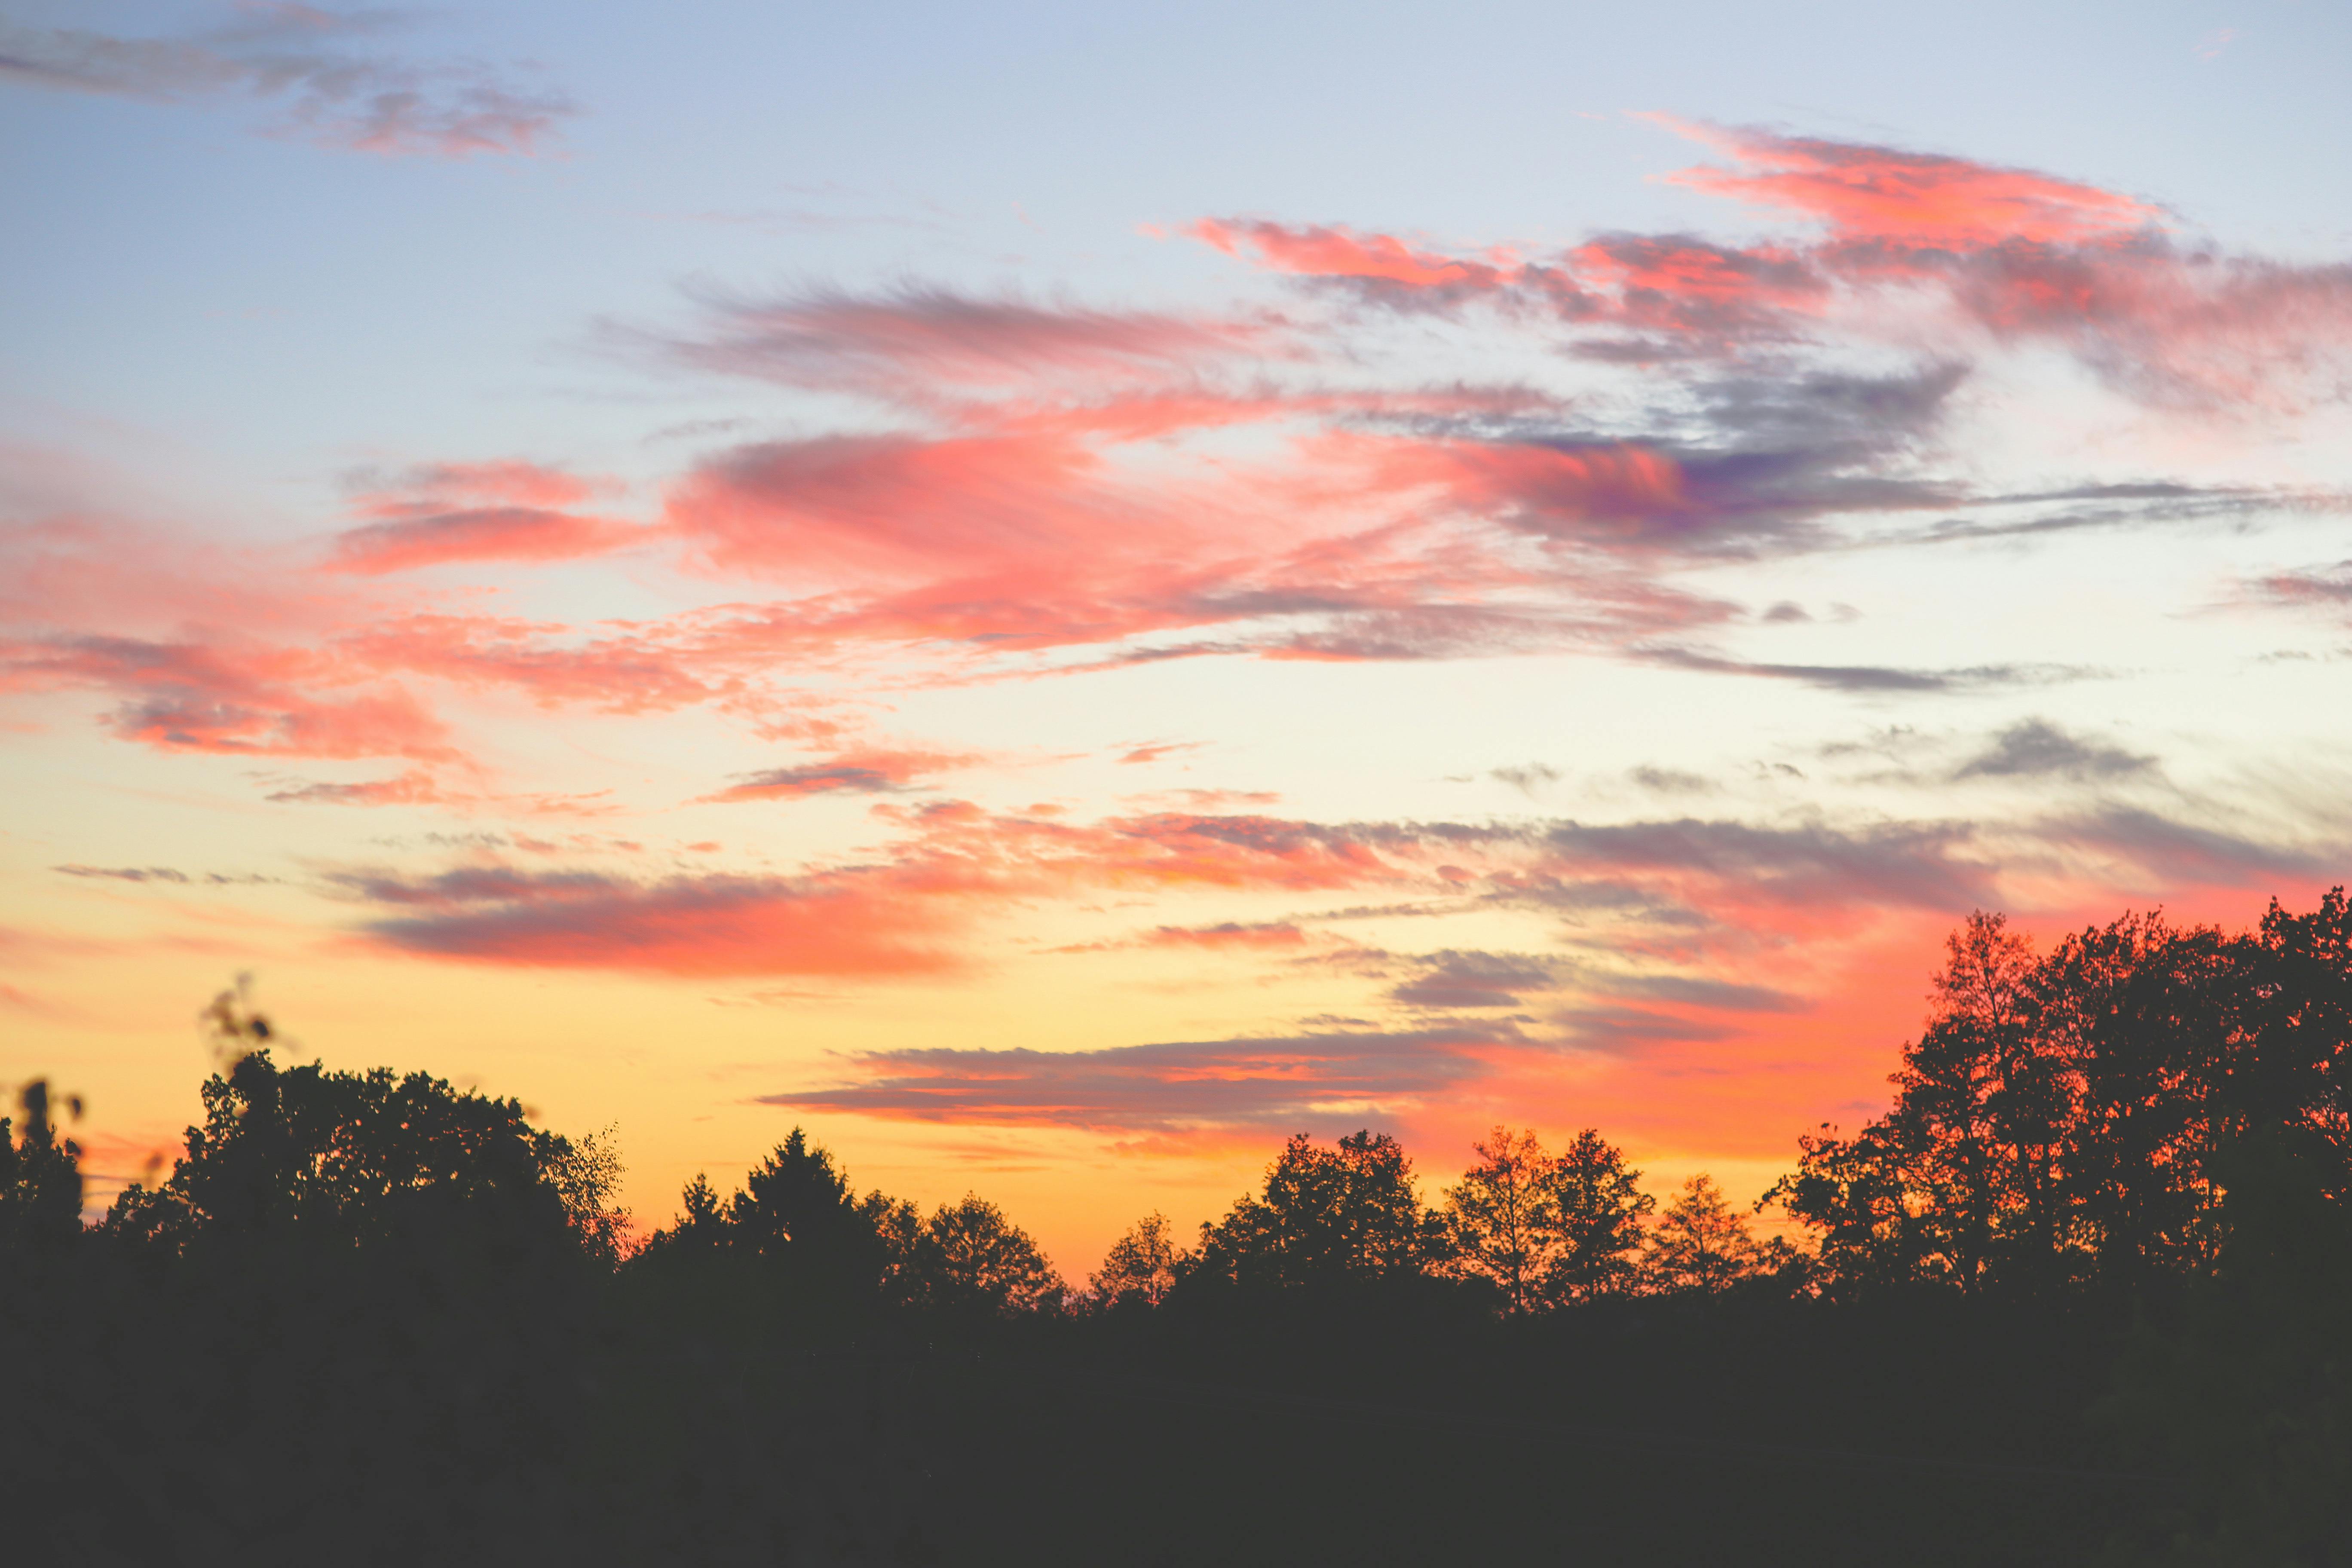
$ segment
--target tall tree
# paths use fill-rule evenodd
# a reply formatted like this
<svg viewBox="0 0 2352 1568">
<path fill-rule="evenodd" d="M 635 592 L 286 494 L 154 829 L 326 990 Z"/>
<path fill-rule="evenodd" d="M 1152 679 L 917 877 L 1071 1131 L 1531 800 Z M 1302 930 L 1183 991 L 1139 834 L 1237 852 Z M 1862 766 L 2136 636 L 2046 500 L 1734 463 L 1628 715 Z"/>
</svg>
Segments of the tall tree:
<svg viewBox="0 0 2352 1568">
<path fill-rule="evenodd" d="M 786 1261 L 811 1278 L 829 1278 L 869 1290 L 883 1271 L 885 1251 L 872 1217 L 860 1210 L 845 1173 L 838 1168 L 831 1152 L 809 1139 L 803 1129 L 794 1126 L 783 1142 L 747 1175 L 743 1188 L 729 1204 L 727 1212 L 735 1245 L 752 1253 Z"/>
<path fill-rule="evenodd" d="M 2053 1100 L 2053 1174 L 2021 1202 L 2013 1271 L 2030 1284 L 2071 1271 L 2131 1286 L 2154 1274 L 2199 1272 L 2211 1268 L 2222 1240 L 2221 1190 L 2212 1169 L 2217 1151 L 2234 1134 L 2222 1110 L 2247 949 L 2211 928 L 2179 930 L 2151 912 L 2071 934 L 2053 951 L 2037 977 L 2040 1056 L 2063 1089 Z"/>
<path fill-rule="evenodd" d="M 2337 1199 L 2352 1198 L 2352 901 L 2338 885 L 2308 915 L 2290 915 L 2274 899 L 2246 953 L 2248 971 L 2241 1005 L 2241 1037 L 2221 1095 L 2233 1126 L 2280 1129 Z"/>
<path fill-rule="evenodd" d="M 1190 1276 L 1275 1288 L 1391 1279 L 1418 1273 L 1445 1253 L 1444 1221 L 1420 1203 L 1409 1160 L 1392 1137 L 1363 1131 L 1343 1137 L 1335 1147 L 1318 1147 L 1306 1133 L 1294 1135 L 1268 1170 L 1262 1196 L 1243 1196 L 1219 1223 L 1204 1225 Z"/>
<path fill-rule="evenodd" d="M 1650 1289 L 1662 1292 L 1718 1292 L 1765 1269 L 1772 1259 L 1770 1250 L 1753 1237 L 1743 1216 L 1732 1208 L 1709 1175 L 1700 1173 L 1689 1179 L 1647 1236 L 1642 1258 L 1642 1276 Z"/>
<path fill-rule="evenodd" d="M 1917 1155 L 1913 1169 L 1929 1189 L 1936 1247 L 1953 1278 L 1965 1290 L 1981 1288 L 1991 1267 L 2005 1222 L 2041 1181 L 2042 1155 L 2056 1135 L 2042 1118 L 2043 1101 L 2028 1062 L 2039 1062 L 2032 1037 L 2034 963 L 2031 942 L 2008 929 L 2004 916 L 1979 911 L 1948 939 L 1946 968 L 1931 980 L 1931 1016 L 1918 1040 L 1905 1052 L 1893 1121 L 1903 1144 Z"/>
<path fill-rule="evenodd" d="M 1628 1166 L 1622 1151 L 1602 1139 L 1595 1129 L 1586 1129 L 1552 1162 L 1544 1175 L 1548 1218 L 1557 1237 L 1541 1280 L 1547 1297 L 1555 1301 L 1580 1301 L 1628 1288 L 1637 1272 L 1633 1258 L 1643 1243 L 1643 1220 L 1655 1210 L 1656 1199 L 1639 1189 L 1640 1172 Z"/>
<path fill-rule="evenodd" d="M 1491 1280 L 1500 1291 L 1507 1312 L 1520 1315 L 1540 1305 L 1543 1276 L 1557 1252 L 1558 1216 L 1549 1181 L 1553 1162 L 1532 1130 L 1517 1132 L 1497 1124 L 1484 1141 L 1472 1145 L 1480 1161 L 1445 1193 L 1444 1221 L 1454 1262 L 1462 1270 Z"/>
<path fill-rule="evenodd" d="M 205 1123 L 186 1130 L 186 1153 L 160 1188 L 126 1188 L 106 1216 L 110 1231 L 179 1244 L 206 1234 L 294 1232 L 363 1244 L 393 1237 L 446 1232 L 457 1222 L 545 1241 L 561 1237 L 589 1247 L 613 1226 L 593 1205 L 607 1201 L 617 1166 L 600 1154 L 583 1170 L 570 1141 L 530 1126 L 518 1102 L 455 1090 L 446 1081 L 420 1073 L 329 1071 L 318 1063 L 280 1070 L 264 1047 L 245 1054 L 202 1086 Z"/>
<path fill-rule="evenodd" d="M 1922 1037 L 1906 1048 L 1893 1108 L 1849 1139 L 1827 1129 L 1801 1140 L 1799 1169 L 1777 1189 L 1792 1215 L 1818 1229 L 1826 1279 L 1840 1290 L 1907 1280 L 2035 1291 L 2206 1273 L 2216 1267 L 2229 1227 L 2226 1185 L 2215 1174 L 2235 1142 L 2283 1137 L 2296 1147 L 2299 1168 L 2329 1172 L 2330 1193 L 2352 1197 L 2352 1107 L 2344 1086 L 2352 1048 L 2352 909 L 2337 888 L 2310 915 L 2290 915 L 2273 902 L 2258 935 L 2236 938 L 2136 912 L 2067 936 L 2040 960 L 1996 916 L 1978 914 L 1953 937 Z"/>
<path fill-rule="evenodd" d="M 1454 1267 L 1492 1280 L 1503 1295 L 1507 1312 L 1518 1313 L 1564 1302 L 1584 1300 L 1627 1286 L 1635 1272 L 1631 1258 L 1642 1243 L 1642 1220 L 1656 1207 L 1654 1199 L 1638 1190 L 1640 1173 L 1627 1166 L 1623 1153 L 1591 1129 L 1583 1130 L 1558 1157 L 1548 1153 L 1535 1133 L 1499 1127 L 1474 1147 L 1481 1161 L 1447 1192 L 1446 1225 Z"/>
<path fill-rule="evenodd" d="M 1849 1139 L 1826 1127 L 1800 1140 L 1799 1171 L 1773 1189 L 1791 1214 L 1821 1232 L 1822 1258 L 1840 1288 L 1907 1280 L 1940 1281 L 1974 1292 L 2002 1278 L 2047 1277 L 2073 1235 L 2061 1178 L 2080 1089 L 2079 1066 L 2050 1043 L 2048 969 L 2000 915 L 1978 911 L 1948 939 L 1946 965 L 1931 981 L 1929 1017 L 1917 1040 L 1904 1047 L 1893 1108 Z"/>
<path fill-rule="evenodd" d="M 18 1096 L 22 1124 L 12 1140 L 12 1119 L 0 1118 L 0 1253 L 15 1247 L 54 1246 L 79 1233 L 85 1184 L 79 1167 L 80 1148 L 71 1139 L 61 1137 L 51 1117 L 51 1095 L 46 1080 L 36 1079 L 25 1086 Z M 78 1116 L 81 1105 L 77 1097 L 68 1101 L 69 1110 Z"/>
<path fill-rule="evenodd" d="M 950 1310 L 1005 1315 L 1058 1309 L 1066 1292 L 1064 1284 L 1024 1230 L 1012 1224 L 998 1206 L 970 1193 L 961 1202 L 940 1206 L 921 1233 L 917 1254 L 922 1297 L 928 1304 Z"/>
<path fill-rule="evenodd" d="M 1086 1298 L 1097 1309 L 1139 1305 L 1156 1308 L 1166 1299 L 1185 1260 L 1185 1250 L 1175 1242 L 1172 1228 L 1164 1215 L 1156 1212 L 1136 1222 L 1110 1248 L 1100 1268 L 1089 1278 Z"/>
</svg>

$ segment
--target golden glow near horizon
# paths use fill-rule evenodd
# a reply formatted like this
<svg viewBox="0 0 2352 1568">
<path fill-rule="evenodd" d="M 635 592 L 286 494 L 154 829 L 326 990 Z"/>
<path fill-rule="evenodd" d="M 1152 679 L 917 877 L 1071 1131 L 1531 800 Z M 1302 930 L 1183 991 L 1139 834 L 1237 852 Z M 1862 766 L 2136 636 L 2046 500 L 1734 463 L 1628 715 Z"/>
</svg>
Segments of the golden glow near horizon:
<svg viewBox="0 0 2352 1568">
<path fill-rule="evenodd" d="M 260 137 L 184 144 L 141 68 L 61 29 L 25 43 L 55 93 L 11 89 L 0 110 L 81 141 L 70 189 L 25 170 L 0 480 L 0 1074 L 83 1091 L 99 1194 L 173 1150 L 209 1066 L 194 1016 L 239 973 L 289 1037 L 280 1057 L 425 1070 L 523 1101 L 559 1131 L 616 1127 L 639 1224 L 660 1225 L 696 1171 L 725 1188 L 797 1122 L 841 1155 L 857 1184 L 937 1204 L 973 1188 L 1003 1205 L 1076 1278 L 1144 1211 L 1192 1225 L 1223 1209 L 1294 1131 L 1397 1132 L 1433 1195 L 1494 1122 L 1622 1142 L 1658 1192 L 1703 1168 L 1748 1198 L 1786 1166 L 1799 1131 L 1873 1114 L 1950 927 L 1984 906 L 2043 936 L 2141 904 L 2239 927 L 2344 879 L 2348 348 L 2340 246 L 2235 213 L 2246 238 L 2202 234 L 2150 167 L 1934 135 L 1755 129 L 1765 111 L 1573 118 L 1560 127 L 1557 191 L 1398 173 L 1392 195 L 1269 153 L 1061 191 L 1047 232 L 1004 184 L 957 205 L 938 170 L 893 184 L 890 149 L 711 79 L 805 164 L 780 205 L 772 170 L 635 146 L 566 98 L 468 121 L 450 68 L 416 63 L 409 119 L 372 127 L 324 99 Z M 614 58 L 580 56 L 625 127 L 662 120 Z M 322 21 L 303 48 L 375 49 Z M 1011 108 L 972 135 L 1020 142 Z"/>
</svg>

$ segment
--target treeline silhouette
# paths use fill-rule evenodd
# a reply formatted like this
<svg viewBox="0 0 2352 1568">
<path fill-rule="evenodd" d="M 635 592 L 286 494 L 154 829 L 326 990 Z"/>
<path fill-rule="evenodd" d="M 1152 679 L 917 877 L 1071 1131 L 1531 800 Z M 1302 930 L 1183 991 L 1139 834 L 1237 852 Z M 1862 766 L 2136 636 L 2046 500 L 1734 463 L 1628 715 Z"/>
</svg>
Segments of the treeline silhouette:
<svg viewBox="0 0 2352 1568">
<path fill-rule="evenodd" d="M 1156 1213 L 1136 1223 L 1081 1286 L 1066 1283 L 1004 1212 L 973 1194 L 933 1210 L 867 1191 L 797 1128 L 727 1196 L 698 1176 L 672 1223 L 633 1242 L 610 1133 L 570 1139 L 533 1126 L 521 1107 L 425 1076 L 278 1066 L 270 1025 L 231 992 L 205 1014 L 222 1060 L 177 1165 L 131 1186 L 88 1226 L 71 1102 L 34 1083 L 0 1131 L 0 1314 L 11 1400 L 0 1437 L 9 1538 L 34 1561 L 94 1563 L 2352 1563 L 2352 912 L 2342 889 L 2238 935 L 2134 913 L 2036 952 L 1992 914 L 1956 931 L 1885 1117 L 1800 1138 L 1794 1169 L 1767 1196 L 1794 1225 L 1768 1237 L 1704 1174 L 1659 1205 L 1617 1146 L 1588 1128 L 1553 1152 L 1532 1132 L 1497 1127 L 1433 1205 L 1392 1137 L 1290 1138 L 1255 1190 L 1187 1239 Z"/>
</svg>

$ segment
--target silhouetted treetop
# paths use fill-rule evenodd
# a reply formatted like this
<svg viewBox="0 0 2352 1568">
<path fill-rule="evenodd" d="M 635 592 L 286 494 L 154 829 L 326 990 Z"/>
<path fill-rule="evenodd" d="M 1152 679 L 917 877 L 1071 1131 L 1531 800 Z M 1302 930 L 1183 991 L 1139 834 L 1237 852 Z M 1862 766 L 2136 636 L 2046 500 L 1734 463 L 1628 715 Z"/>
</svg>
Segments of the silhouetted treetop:
<svg viewBox="0 0 2352 1568">
<path fill-rule="evenodd" d="M 1744 1216 L 1732 1208 L 1711 1177 L 1702 1173 L 1690 1178 L 1643 1237 L 1639 1268 L 1643 1287 L 1657 1293 L 1717 1293 L 1771 1269 L 1790 1255 L 1753 1237 Z"/>
<path fill-rule="evenodd" d="M 25 1085 L 19 1094 L 20 1127 L 9 1118 L 0 1117 L 0 1253 L 20 1247 L 57 1247 L 79 1233 L 85 1185 L 79 1167 L 80 1148 L 72 1140 L 61 1137 L 51 1118 L 51 1097 L 47 1080 L 36 1079 Z M 71 1100 L 68 1108 L 78 1113 L 80 1102 Z"/>
<path fill-rule="evenodd" d="M 970 1193 L 957 1203 L 940 1205 L 922 1229 L 915 1253 L 919 1300 L 925 1305 L 954 1311 L 1002 1315 L 1058 1310 L 1066 1289 L 1025 1231 L 1010 1222 L 998 1206 Z"/>
<path fill-rule="evenodd" d="M 1189 1258 L 1185 1249 L 1176 1243 L 1172 1227 L 1165 1215 L 1156 1212 L 1139 1220 L 1110 1247 L 1100 1268 L 1089 1278 L 1086 1300 L 1097 1310 L 1126 1306 L 1157 1307 L 1164 1301 Z"/>
<path fill-rule="evenodd" d="M 562 1238 L 610 1258 L 623 1217 L 610 1207 L 619 1166 L 601 1140 L 581 1146 L 530 1125 L 518 1100 L 488 1098 L 422 1073 L 329 1071 L 318 1063 L 279 1070 L 266 1047 L 247 1051 L 202 1087 L 205 1122 L 186 1132 L 186 1153 L 159 1189 L 133 1185 L 119 1197 L 104 1222 L 111 1233 L 179 1243 L 210 1233 L 259 1234 L 289 1230 L 361 1245 L 464 1218 L 526 1238 Z"/>
<path fill-rule="evenodd" d="M 2228 1234 L 2226 1191 L 2217 1165 L 2243 1139 L 2276 1136 L 2305 1143 L 2334 1197 L 2352 1196 L 2352 1105 L 2345 1082 L 2352 1044 L 2352 913 L 2339 887 L 2309 915 L 2289 915 L 2273 901 L 2259 931 L 2232 938 L 2211 927 L 2175 927 L 2158 912 L 2135 913 L 2067 935 L 2042 957 L 1999 916 L 1979 913 L 1950 939 L 1926 1027 L 1903 1051 L 1894 1107 L 1848 1137 L 1826 1127 L 1801 1139 L 1799 1169 L 1775 1191 L 1819 1236 L 1823 1275 L 1836 1289 L 1934 1281 L 1971 1292 L 1998 1288 L 2032 1292 L 2210 1272 Z"/>
<path fill-rule="evenodd" d="M 1448 1194 L 1444 1217 L 1455 1268 L 1495 1282 L 1509 1312 L 1527 1312 L 1628 1288 L 1636 1276 L 1631 1256 L 1642 1244 L 1642 1219 L 1655 1208 L 1654 1199 L 1638 1190 L 1640 1173 L 1626 1166 L 1622 1152 L 1588 1128 L 1559 1156 L 1549 1154 L 1535 1133 L 1498 1127 L 1473 1149 L 1481 1160 Z"/>
<path fill-rule="evenodd" d="M 1267 1172 L 1262 1196 L 1243 1196 L 1223 1220 L 1202 1226 L 1201 1244 L 1191 1258 L 1185 1277 L 1262 1288 L 1356 1283 L 1418 1275 L 1445 1254 L 1444 1222 L 1420 1204 L 1408 1159 L 1393 1137 L 1364 1131 L 1341 1138 L 1335 1148 L 1318 1147 L 1305 1133 L 1294 1135 Z"/>
</svg>

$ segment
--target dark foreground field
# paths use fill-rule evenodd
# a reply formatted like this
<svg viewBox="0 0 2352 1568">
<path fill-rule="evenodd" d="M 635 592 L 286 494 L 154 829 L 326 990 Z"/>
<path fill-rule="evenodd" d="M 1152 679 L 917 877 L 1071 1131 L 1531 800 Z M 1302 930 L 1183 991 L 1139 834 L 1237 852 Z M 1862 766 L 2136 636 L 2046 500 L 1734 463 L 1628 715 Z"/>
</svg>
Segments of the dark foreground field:
<svg viewBox="0 0 2352 1568">
<path fill-rule="evenodd" d="M 2125 1312 L 2001 1310 L 1939 1297 L 1845 1307 L 1811 1300 L 1622 1301 L 1515 1323 L 1472 1316 L 1444 1297 L 1126 1310 L 1063 1321 L 981 1321 L 903 1310 L 865 1321 L 733 1278 L 602 1279 L 582 1292 L 553 1269 L 495 1289 L 448 1289 L 415 1258 L 378 1266 L 344 1257 L 162 1270 L 114 1258 L 16 1277 L 7 1334 L 17 1394 L 5 1439 L 14 1536 L 31 1562 L 803 1563 L 2074 1563 L 2163 1560 L 2212 1481 L 2176 1443 L 2141 1441 L 2115 1390 L 2139 1336 Z"/>
</svg>

